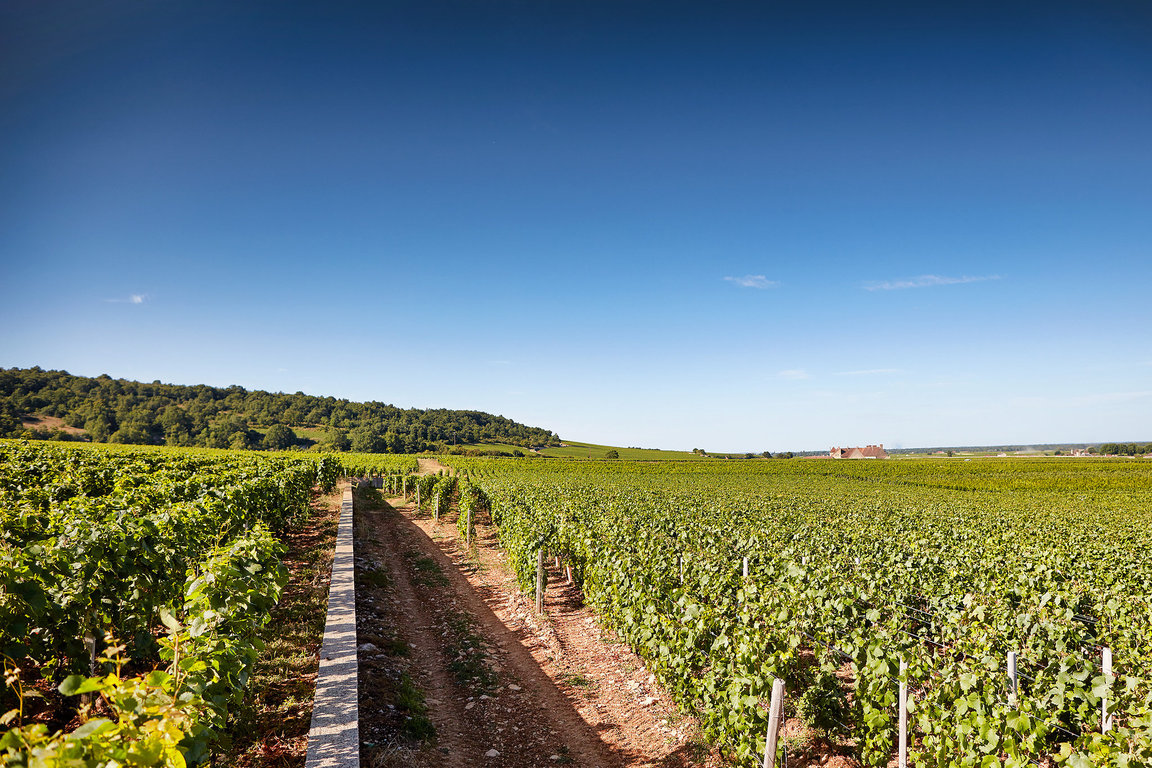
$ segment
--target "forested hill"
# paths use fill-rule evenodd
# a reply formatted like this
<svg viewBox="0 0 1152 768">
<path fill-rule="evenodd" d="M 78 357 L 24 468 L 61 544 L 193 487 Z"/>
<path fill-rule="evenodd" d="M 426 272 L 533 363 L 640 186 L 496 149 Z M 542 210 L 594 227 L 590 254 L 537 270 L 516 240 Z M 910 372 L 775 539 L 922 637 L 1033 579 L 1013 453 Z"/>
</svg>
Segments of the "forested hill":
<svg viewBox="0 0 1152 768">
<path fill-rule="evenodd" d="M 31 437 L 145 444 L 260 449 L 309 448 L 401 453 L 433 450 L 459 443 L 497 442 L 528 447 L 559 444 L 559 437 L 548 430 L 526 426 L 503 417 L 475 411 L 403 409 L 379 402 L 357 402 L 331 397 L 249 391 L 236 385 L 225 388 L 134 382 L 104 375 L 93 378 L 35 368 L 0 368 L 0 437 Z"/>
</svg>

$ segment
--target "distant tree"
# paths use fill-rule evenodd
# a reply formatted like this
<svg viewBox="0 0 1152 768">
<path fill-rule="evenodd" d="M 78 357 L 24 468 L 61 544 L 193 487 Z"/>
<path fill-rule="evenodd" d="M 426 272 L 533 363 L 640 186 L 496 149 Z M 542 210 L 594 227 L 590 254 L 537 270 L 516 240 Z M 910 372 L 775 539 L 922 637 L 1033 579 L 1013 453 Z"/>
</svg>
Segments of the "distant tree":
<svg viewBox="0 0 1152 768">
<path fill-rule="evenodd" d="M 348 451 L 352 445 L 347 433 L 344 430 L 336 428 L 329 428 L 320 442 L 321 448 L 334 451 Z"/>
<path fill-rule="evenodd" d="M 232 433 L 227 447 L 236 450 L 244 450 L 251 449 L 256 447 L 256 443 L 247 431 L 237 431 Z"/>
<path fill-rule="evenodd" d="M 13 438 L 18 437 L 22 434 L 23 430 L 22 422 L 14 408 L 5 403 L 0 403 L 0 437 L 6 437 Z"/>
<path fill-rule="evenodd" d="M 374 425 L 363 425 L 352 430 L 349 435 L 351 449 L 356 452 L 371 453 L 385 452 L 387 448 L 384 438 Z"/>
<path fill-rule="evenodd" d="M 282 424 L 275 424 L 269 428 L 262 441 L 263 447 L 270 450 L 283 450 L 294 446 L 297 442 L 297 438 L 294 432 L 288 427 Z"/>
<path fill-rule="evenodd" d="M 259 447 L 261 443 L 261 436 L 253 430 L 249 429 L 245 420 L 236 414 L 225 419 L 219 420 L 208 429 L 202 432 L 197 442 L 208 447 L 216 448 L 249 449 Z"/>
<path fill-rule="evenodd" d="M 164 432 L 166 439 L 173 435 L 183 432 L 190 432 L 192 425 L 192 420 L 183 408 L 173 405 L 169 405 L 163 411 L 157 421 L 157 423 Z"/>
<path fill-rule="evenodd" d="M 619 459 L 619 452 L 613 448 L 606 453 L 606 459 Z"/>
<path fill-rule="evenodd" d="M 108 442 L 114 443 L 131 444 L 148 444 L 150 441 L 149 433 L 139 424 L 135 423 L 125 423 L 118 430 L 108 437 Z"/>
<path fill-rule="evenodd" d="M 98 414 L 87 419 L 84 424 L 84 428 L 88 433 L 93 441 L 98 442 L 103 442 L 107 441 L 113 431 L 113 426 L 108 418 L 103 414 Z"/>
<path fill-rule="evenodd" d="M 769 451 L 765 451 L 760 455 L 764 458 L 769 459 L 773 458 L 773 454 Z"/>
</svg>

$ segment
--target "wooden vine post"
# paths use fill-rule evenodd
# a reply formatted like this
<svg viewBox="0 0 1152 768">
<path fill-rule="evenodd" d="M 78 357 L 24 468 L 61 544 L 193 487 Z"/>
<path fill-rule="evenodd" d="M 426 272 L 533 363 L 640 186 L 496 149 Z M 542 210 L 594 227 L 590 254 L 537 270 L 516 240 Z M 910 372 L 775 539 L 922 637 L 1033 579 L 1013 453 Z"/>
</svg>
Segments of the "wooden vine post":
<svg viewBox="0 0 1152 768">
<path fill-rule="evenodd" d="M 899 768 L 907 768 L 908 736 L 908 717 L 907 698 L 908 694 L 906 677 L 907 673 L 907 663 L 902 657 L 900 661 L 899 694 L 898 704 L 899 708 L 898 764 Z"/>
<path fill-rule="evenodd" d="M 1108 706 L 1108 691 L 1106 691 L 1101 702 L 1101 727 L 1102 733 L 1107 733 L 1112 729 L 1113 721 L 1112 715 L 1109 711 Z M 1113 680 L 1112 659 L 1112 652 L 1110 647 L 1105 647 L 1102 651 L 1102 669 L 1106 684 L 1110 686 Z"/>
<path fill-rule="evenodd" d="M 546 586 L 545 569 L 544 565 L 545 557 L 544 548 L 538 549 L 537 558 L 536 593 L 536 612 L 541 615 L 544 611 L 544 598 Z"/>
<path fill-rule="evenodd" d="M 434 505 L 433 512 L 434 520 L 438 522 L 439 517 L 440 501 L 440 494 L 436 493 L 434 500 Z"/>
<path fill-rule="evenodd" d="M 784 681 L 776 677 L 773 682 L 768 727 L 766 735 L 763 768 L 775 768 L 778 734 L 780 728 L 783 708 L 784 686 Z"/>
<path fill-rule="evenodd" d="M 1007 655 L 1007 668 L 1009 681 L 1008 694 L 1009 706 L 1013 709 L 1017 709 L 1018 692 L 1017 652 L 1009 651 Z"/>
<path fill-rule="evenodd" d="M 88 653 L 89 661 L 89 667 L 88 674 L 91 678 L 97 676 L 100 670 L 97 660 L 97 644 L 95 631 L 92 627 L 96 620 L 94 614 L 90 619 L 90 624 L 83 637 L 83 645 Z M 85 693 L 81 695 L 81 701 L 83 705 L 90 706 L 95 699 L 94 693 Z"/>
</svg>

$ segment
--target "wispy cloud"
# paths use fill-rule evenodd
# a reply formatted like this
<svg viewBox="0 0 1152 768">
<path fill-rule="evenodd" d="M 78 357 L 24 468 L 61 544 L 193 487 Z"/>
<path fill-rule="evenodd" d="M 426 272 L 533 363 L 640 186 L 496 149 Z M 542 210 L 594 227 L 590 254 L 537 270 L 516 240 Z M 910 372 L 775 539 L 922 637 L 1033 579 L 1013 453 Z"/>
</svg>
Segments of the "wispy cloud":
<svg viewBox="0 0 1152 768">
<path fill-rule="evenodd" d="M 1022 396 L 1013 398 L 1012 403 L 1022 406 L 1034 406 L 1046 408 L 1073 407 L 1108 404 L 1123 404 L 1145 400 L 1152 398 L 1152 390 L 1138 391 L 1091 393 L 1061 397 L 1057 396 Z"/>
<path fill-rule="evenodd" d="M 882 290 L 897 290 L 973 283 L 1000 279 L 1000 275 L 972 276 L 963 276 L 955 277 L 936 275 L 922 275 L 913 278 L 901 280 L 869 282 L 864 285 L 865 290 L 873 291 Z"/>
<path fill-rule="evenodd" d="M 777 378 L 789 380 L 802 380 L 811 378 L 811 375 L 805 369 L 789 369 L 780 371 L 776 374 Z"/>
<path fill-rule="evenodd" d="M 768 280 L 765 275 L 747 275 L 739 277 L 727 276 L 722 279 L 741 287 L 748 288 L 765 289 L 779 285 L 778 281 Z"/>
<path fill-rule="evenodd" d="M 148 298 L 146 294 L 132 294 L 125 298 L 105 299 L 105 303 L 123 303 L 137 305 L 145 303 Z"/>
<path fill-rule="evenodd" d="M 879 368 L 875 369 L 870 369 L 838 372 L 834 375 L 841 376 L 860 376 L 883 375 L 902 373 L 902 369 L 894 368 Z"/>
</svg>

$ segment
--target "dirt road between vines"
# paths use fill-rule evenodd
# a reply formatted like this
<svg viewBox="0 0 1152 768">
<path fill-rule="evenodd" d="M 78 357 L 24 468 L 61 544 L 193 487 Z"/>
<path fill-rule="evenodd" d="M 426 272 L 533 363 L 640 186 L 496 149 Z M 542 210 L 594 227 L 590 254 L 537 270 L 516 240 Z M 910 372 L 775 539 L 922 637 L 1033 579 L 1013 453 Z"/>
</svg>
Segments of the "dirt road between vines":
<svg viewBox="0 0 1152 768">
<path fill-rule="evenodd" d="M 490 526 L 479 524 L 474 545 L 467 549 L 457 534 L 454 512 L 438 521 L 398 497 L 373 510 L 358 509 L 357 558 L 364 577 L 357 581 L 361 652 L 361 731 L 363 764 L 369 768 L 388 766 L 557 766 L 679 768 L 718 765 L 717 758 L 698 743 L 696 722 L 679 714 L 632 651 L 602 628 L 555 563 L 550 563 L 545 617 L 538 616 L 518 588 Z M 416 748 L 412 730 L 419 731 L 421 716 L 435 729 L 435 736 Z M 404 707 L 409 686 L 423 692 L 424 706 Z M 420 459 L 421 475 L 447 469 L 434 460 Z"/>
</svg>

